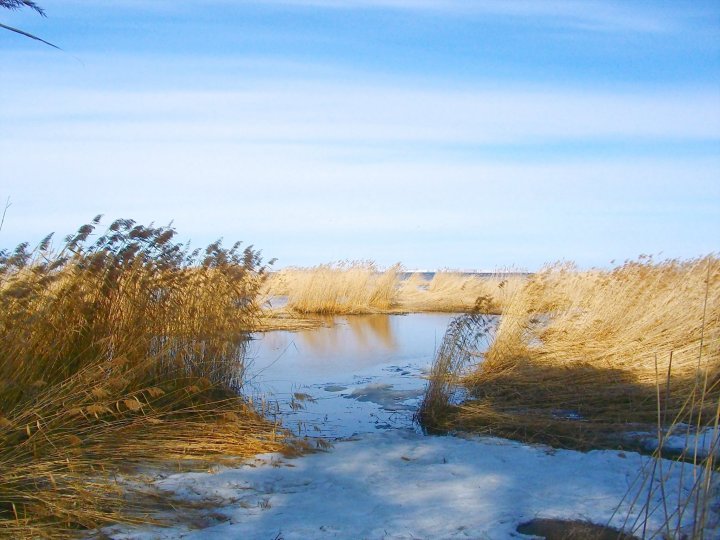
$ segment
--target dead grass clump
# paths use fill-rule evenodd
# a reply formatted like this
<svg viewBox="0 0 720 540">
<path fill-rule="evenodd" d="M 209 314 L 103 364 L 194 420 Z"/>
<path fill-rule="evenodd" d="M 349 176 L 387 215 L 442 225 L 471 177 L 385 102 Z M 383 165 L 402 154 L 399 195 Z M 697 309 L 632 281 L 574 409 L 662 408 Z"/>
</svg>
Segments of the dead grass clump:
<svg viewBox="0 0 720 540">
<path fill-rule="evenodd" d="M 441 427 L 453 404 L 456 400 L 455 396 L 462 377 L 479 359 L 481 350 L 488 344 L 487 339 L 491 332 L 492 322 L 486 316 L 479 314 L 465 314 L 451 321 L 436 356 L 428 378 L 429 382 L 417 415 L 419 422 L 431 430 Z"/>
<path fill-rule="evenodd" d="M 431 279 L 427 281 L 423 280 L 421 275 L 412 275 L 402 282 L 401 295 L 403 307 L 409 311 L 415 312 L 424 311 L 467 312 L 473 309 L 478 295 L 475 280 L 469 276 L 458 272 L 440 271 L 435 273 Z"/>
<path fill-rule="evenodd" d="M 284 292 L 288 299 L 287 308 L 301 314 L 349 314 L 372 313 L 388 310 L 397 303 L 398 276 L 400 269 L 399 265 L 393 266 L 383 272 L 378 271 L 374 264 L 367 262 L 352 262 L 323 265 L 307 269 L 285 269 L 274 279 L 279 285 L 278 293 Z"/>
<path fill-rule="evenodd" d="M 520 524 L 516 530 L 523 535 L 541 537 L 547 540 L 639 540 L 634 536 L 610 527 L 577 520 L 569 520 L 536 518 L 528 522 Z"/>
<path fill-rule="evenodd" d="M 256 297 L 265 273 L 258 254 L 251 249 L 223 248 L 218 241 L 199 252 L 173 241 L 174 229 L 145 227 L 128 220 L 118 220 L 92 241 L 100 216 L 66 239 L 61 250 L 52 251 L 49 236 L 33 251 L 24 243 L 13 252 L 0 252 L 0 461 L 0 535 L 15 537 L 71 536 L 81 530 L 120 520 L 142 520 L 115 475 L 139 464 L 178 462 L 195 465 L 224 455 L 245 456 L 282 447 L 275 428 L 250 408 L 241 396 L 245 340 L 257 317 Z"/>
</svg>

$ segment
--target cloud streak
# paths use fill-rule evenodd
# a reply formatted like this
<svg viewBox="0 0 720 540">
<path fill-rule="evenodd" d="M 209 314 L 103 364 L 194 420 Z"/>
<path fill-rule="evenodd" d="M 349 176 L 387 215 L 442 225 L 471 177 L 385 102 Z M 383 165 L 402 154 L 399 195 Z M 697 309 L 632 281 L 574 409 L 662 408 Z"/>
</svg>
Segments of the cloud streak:
<svg viewBox="0 0 720 540">
<path fill-rule="evenodd" d="M 389 10 L 401 12 L 428 13 L 436 15 L 506 18 L 513 20 L 535 21 L 539 18 L 549 27 L 564 27 L 590 31 L 613 32 L 664 33 L 681 30 L 684 22 L 694 16 L 708 12 L 708 8 L 696 5 L 676 7 L 655 5 L 645 7 L 632 3 L 608 0 L 303 0 L 207 0 L 204 5 L 211 9 L 215 6 L 243 4 L 247 6 L 276 6 L 317 10 Z M 116 0 L 105 3 L 104 7 L 165 11 L 186 10 L 194 4 L 186 1 L 157 0 L 151 3 L 138 0 Z M 74 0 L 68 3 L 82 4 L 78 0 Z"/>
<path fill-rule="evenodd" d="M 96 138 L 114 140 L 127 140 L 138 137 L 157 140 L 192 138 L 249 142 L 377 144 L 388 143 L 497 144 L 551 143 L 572 140 L 600 141 L 631 138 L 637 140 L 720 140 L 720 109 L 717 105 L 719 96 L 713 89 L 628 92 L 595 92 L 563 89 L 531 90 L 420 90 L 411 88 L 313 83 L 288 80 L 281 84 L 247 83 L 242 91 L 124 91 L 55 91 L 52 95 L 28 93 L 6 97 L 10 104 L 5 118 L 17 124 L 12 137 L 41 132 L 68 139 Z"/>
<path fill-rule="evenodd" d="M 319 8 L 346 9 L 388 9 L 412 11 L 426 11 L 456 15 L 470 15 L 480 17 L 509 17 L 519 19 L 530 19 L 541 17 L 554 26 L 569 26 L 587 30 L 608 31 L 664 32 L 676 29 L 677 25 L 667 13 L 660 13 L 636 8 L 624 3 L 605 1 L 547 0 L 270 0 L 271 3 Z"/>
</svg>

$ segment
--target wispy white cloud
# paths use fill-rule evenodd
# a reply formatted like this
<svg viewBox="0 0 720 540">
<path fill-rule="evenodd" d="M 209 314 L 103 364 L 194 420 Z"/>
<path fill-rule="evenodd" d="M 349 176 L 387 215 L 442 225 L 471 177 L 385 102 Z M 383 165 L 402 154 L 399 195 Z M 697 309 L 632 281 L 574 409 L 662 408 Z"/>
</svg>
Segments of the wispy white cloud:
<svg viewBox="0 0 720 540">
<path fill-rule="evenodd" d="M 504 90 L 424 90 L 401 87 L 287 80 L 280 84 L 246 83 L 244 91 L 104 91 L 56 90 L 51 94 L 30 92 L 5 98 L 9 105 L 6 120 L 17 122 L 14 138 L 31 131 L 68 139 L 99 138 L 119 141 L 140 138 L 156 140 L 199 138 L 206 140 L 267 141 L 304 143 L 321 142 L 352 144 L 394 143 L 487 144 L 542 143 L 573 140 L 642 139 L 720 139 L 720 95 L 714 89 L 623 92 L 598 92 L 556 88 L 526 90 L 510 87 Z"/>
<path fill-rule="evenodd" d="M 444 13 L 481 16 L 500 16 L 529 19 L 541 17 L 552 26 L 569 26 L 593 30 L 616 31 L 661 32 L 677 28 L 676 22 L 666 13 L 641 8 L 625 2 L 574 0 L 269 0 L 271 3 L 341 9 L 383 8 L 400 10 L 429 11 Z"/>
<path fill-rule="evenodd" d="M 719 248 L 711 230 L 720 226 L 715 208 L 720 201 L 720 191 L 715 180 L 720 163 L 717 158 L 560 157 L 536 159 L 525 163 L 482 157 L 464 161 L 412 155 L 385 160 L 371 154 L 363 160 L 347 159 L 353 148 L 335 149 L 324 144 L 306 145 L 250 144 L 197 137 L 184 140 L 103 140 L 95 130 L 82 139 L 7 137 L 0 140 L 0 152 L 4 157 L 2 174 L 15 205 L 0 237 L 1 245 L 42 236 L 50 230 L 68 232 L 98 212 L 160 223 L 174 220 L 180 231 L 203 243 L 219 235 L 255 242 L 270 256 L 280 257 L 281 264 L 310 264 L 342 258 L 375 258 L 383 265 L 399 260 L 414 266 L 448 265 L 462 267 L 516 263 L 532 268 L 551 260 L 570 256 L 586 264 L 601 264 L 646 252 L 664 251 L 668 255 L 691 256 Z M 604 258 L 585 258 L 587 249 L 596 249 Z"/>
<path fill-rule="evenodd" d="M 654 250 L 687 257 L 718 248 L 710 229 L 718 227 L 717 157 L 693 156 L 573 154 L 572 144 L 616 143 L 704 143 L 720 141 L 720 110 L 716 88 L 596 90 L 555 86 L 420 87 L 404 81 L 389 82 L 357 77 L 349 84 L 322 73 L 317 79 L 301 77 L 294 68 L 293 74 L 269 80 L 263 76 L 244 78 L 234 91 L 187 90 L 79 88 L 63 76 L 36 88 L 54 87 L 52 92 L 24 88 L 21 78 L 6 86 L 0 122 L 13 128 L 0 133 L 3 189 L 13 198 L 16 215 L 11 215 L 0 237 L 3 246 L 54 230 L 66 232 L 98 212 L 163 223 L 174 219 L 179 228 L 203 243 L 220 234 L 254 241 L 284 264 L 311 264 L 331 259 L 371 257 L 386 265 L 400 259 L 412 266 L 452 265 L 462 267 L 515 263 L 534 268 L 549 260 L 572 256 L 593 265 Z M 513 145 L 566 145 L 559 154 L 526 158 Z M 463 149 L 460 158 L 451 151 L 462 146 L 505 147 L 506 159 Z"/>
<path fill-rule="evenodd" d="M 660 33 L 681 29 L 685 20 L 701 11 L 697 6 L 662 6 L 624 2 L 613 0 L 207 0 L 204 6 L 209 7 L 226 4 L 236 6 L 240 4 L 260 6 L 275 5 L 316 9 L 349 10 L 389 10 L 480 17 L 503 17 L 535 21 L 539 20 L 551 27 L 566 27 L 598 31 L 626 31 L 646 33 Z M 157 0 L 151 3 L 140 0 L 115 0 L 105 3 L 105 7 L 124 7 L 147 10 L 163 10 L 186 9 L 196 4 L 188 1 L 168 0 Z M 80 0 L 70 0 L 70 3 L 85 4 Z"/>
</svg>

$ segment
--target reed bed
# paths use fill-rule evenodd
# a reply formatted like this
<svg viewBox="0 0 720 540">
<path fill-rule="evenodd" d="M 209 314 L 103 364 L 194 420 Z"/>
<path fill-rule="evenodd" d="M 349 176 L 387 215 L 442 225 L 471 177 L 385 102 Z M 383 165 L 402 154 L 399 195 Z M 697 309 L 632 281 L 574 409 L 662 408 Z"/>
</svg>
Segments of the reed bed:
<svg viewBox="0 0 720 540">
<path fill-rule="evenodd" d="M 489 346 L 475 370 L 460 381 L 474 397 L 457 410 L 453 421 L 465 426 L 472 425 L 511 436 L 516 433 L 524 439 L 549 439 L 562 445 L 563 438 L 575 445 L 592 433 L 599 436 L 631 424 L 655 422 L 658 377 L 665 381 L 660 390 L 666 417 L 670 420 L 691 414 L 692 420 L 713 419 L 720 389 L 720 262 L 715 256 L 695 260 L 655 263 L 651 260 L 632 261 L 612 271 L 579 272 L 568 266 L 554 266 L 533 276 L 505 308 L 497 327 L 486 320 L 470 323 L 492 333 Z M 702 379 L 706 399 L 700 401 L 697 386 Z"/>
<path fill-rule="evenodd" d="M 273 276 L 270 286 L 271 295 L 287 296 L 287 309 L 300 314 L 349 314 L 372 313 L 387 311 L 393 308 L 397 302 L 398 277 L 400 265 L 393 266 L 383 272 L 379 272 L 375 265 L 369 262 L 345 262 L 334 264 L 327 264 L 305 269 L 299 268 L 286 269 Z"/>
<path fill-rule="evenodd" d="M 199 466 L 226 456 L 241 457 L 287 448 L 283 435 L 248 404 L 241 395 L 246 337 L 258 318 L 257 295 L 266 274 L 257 251 L 237 245 L 227 249 L 217 242 L 200 251 L 174 241 L 175 231 L 168 227 L 141 226 L 130 220 L 117 220 L 99 235 L 100 215 L 65 240 L 60 250 L 52 250 L 50 236 L 32 251 L 23 243 L 13 252 L 0 252 L 0 529 L 0 536 L 18 538 L 69 537 L 111 522 L 147 520 L 141 498 L 132 496 L 119 478 L 139 465 Z"/>
<path fill-rule="evenodd" d="M 578 271 L 570 265 L 556 265 L 533 276 L 505 307 L 498 323 L 485 316 L 464 317 L 451 327 L 439 351 L 419 417 L 429 430 L 466 430 L 578 449 L 623 448 L 648 451 L 637 439 L 637 433 L 654 433 L 658 441 L 653 460 L 640 478 L 649 491 L 662 488 L 668 471 L 663 471 L 661 457 L 672 457 L 689 467 L 690 487 L 679 501 L 663 500 L 663 508 L 644 508 L 644 514 L 662 512 L 666 523 L 661 531 L 648 532 L 642 519 L 625 525 L 645 537 L 705 538 L 705 523 L 720 495 L 716 471 L 720 446 L 717 421 L 720 410 L 720 261 L 715 255 L 691 260 L 654 262 L 650 257 L 631 261 L 611 271 Z M 670 453 L 662 449 L 665 441 L 672 435 L 685 435 L 684 449 Z M 710 448 L 701 452 L 696 435 L 704 433 L 711 438 Z M 449 398 L 458 387 L 467 394 L 459 405 Z M 650 499 L 631 501 L 634 508 L 642 508 Z"/>
<path fill-rule="evenodd" d="M 417 277 L 411 276 L 401 283 L 399 303 L 402 309 L 412 312 L 425 311 L 464 313 L 474 311 L 489 314 L 499 314 L 522 287 L 527 278 L 523 273 L 511 271 L 502 271 L 489 276 L 450 271 L 440 271 L 435 273 L 428 283 Z"/>
<path fill-rule="evenodd" d="M 420 273 L 403 274 L 399 264 L 381 273 L 372 262 L 354 262 L 322 265 L 310 268 L 291 268 L 272 274 L 264 290 L 265 299 L 287 297 L 285 308 L 275 311 L 283 317 L 293 314 L 348 314 L 410 312 L 462 312 L 481 311 L 485 313 L 500 313 L 504 307 L 521 288 L 526 278 L 524 274 L 513 272 L 500 272 L 491 276 L 482 276 L 450 271 L 437 272 L 429 281 Z"/>
</svg>

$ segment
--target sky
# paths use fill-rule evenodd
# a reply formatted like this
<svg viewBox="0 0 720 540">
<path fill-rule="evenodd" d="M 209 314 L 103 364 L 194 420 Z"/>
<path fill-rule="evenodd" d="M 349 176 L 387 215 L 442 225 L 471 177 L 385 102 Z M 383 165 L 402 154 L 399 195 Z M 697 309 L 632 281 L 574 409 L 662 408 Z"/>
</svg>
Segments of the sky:
<svg viewBox="0 0 720 540">
<path fill-rule="evenodd" d="M 720 251 L 720 3 L 715 1 L 513 0 L 152 0 L 38 0 L 48 17 L 26 10 L 0 12 L 0 22 L 33 33 L 61 47 L 61 51 L 0 28 L 0 204 L 10 200 L 0 235 L 0 248 L 12 248 L 22 241 L 37 242 L 51 231 L 60 238 L 102 213 L 106 224 L 119 217 L 176 227 L 180 239 L 201 247 L 218 238 L 252 244 L 280 268 L 349 260 L 374 260 L 381 268 L 400 261 L 407 269 L 535 269 L 556 261 L 573 261 L 581 267 L 609 267 L 645 253 L 664 258 L 690 258 Z"/>
</svg>

